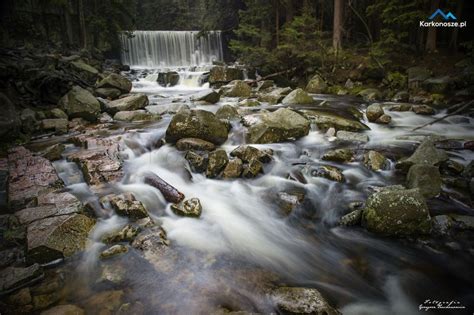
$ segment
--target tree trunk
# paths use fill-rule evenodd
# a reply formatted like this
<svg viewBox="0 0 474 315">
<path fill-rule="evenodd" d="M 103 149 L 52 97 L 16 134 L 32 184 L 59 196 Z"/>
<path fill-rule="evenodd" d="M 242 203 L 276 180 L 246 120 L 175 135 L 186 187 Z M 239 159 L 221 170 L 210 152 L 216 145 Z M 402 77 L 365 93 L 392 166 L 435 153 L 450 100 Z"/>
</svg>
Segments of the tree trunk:
<svg viewBox="0 0 474 315">
<path fill-rule="evenodd" d="M 285 20 L 287 23 L 292 21 L 294 17 L 294 9 L 292 0 L 287 0 L 285 5 L 286 9 L 286 15 L 285 13 L 286 18 Z"/>
<path fill-rule="evenodd" d="M 74 43 L 73 32 L 70 10 L 70 0 L 66 0 L 65 3 L 64 10 L 64 14 L 66 26 L 66 32 L 69 46 L 72 47 Z"/>
<path fill-rule="evenodd" d="M 426 41 L 425 50 L 429 52 L 433 52 L 436 51 L 437 35 L 436 28 L 434 27 L 429 27 L 427 32 L 427 36 Z M 430 12 L 433 12 L 439 8 L 439 5 L 440 1 L 438 0 L 431 0 L 431 8 Z"/>
<path fill-rule="evenodd" d="M 79 21 L 82 39 L 82 46 L 83 48 L 87 48 L 87 33 L 84 14 L 84 9 L 83 0 L 78 0 L 78 9 Z"/>
<path fill-rule="evenodd" d="M 275 0 L 275 27 L 276 43 L 276 47 L 278 47 L 279 43 L 279 0 Z"/>
<path fill-rule="evenodd" d="M 458 40 L 459 28 L 455 27 L 452 31 L 452 34 L 449 46 L 455 52 L 457 52 L 458 44 Z M 461 18 L 464 5 L 464 0 L 458 0 L 457 3 L 456 12 L 456 16 L 459 20 Z"/>
<path fill-rule="evenodd" d="M 342 47 L 342 43 L 343 15 L 343 0 L 334 0 L 334 8 L 333 29 L 333 48 L 335 52 L 339 51 Z"/>
</svg>

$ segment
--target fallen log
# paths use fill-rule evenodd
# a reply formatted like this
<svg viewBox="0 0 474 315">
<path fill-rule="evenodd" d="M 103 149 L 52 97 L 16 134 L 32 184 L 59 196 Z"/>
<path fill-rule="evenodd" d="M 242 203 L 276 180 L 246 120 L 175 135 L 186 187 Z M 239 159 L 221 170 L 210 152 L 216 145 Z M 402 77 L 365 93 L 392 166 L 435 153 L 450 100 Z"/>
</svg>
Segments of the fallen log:
<svg viewBox="0 0 474 315">
<path fill-rule="evenodd" d="M 451 107 L 451 109 L 457 108 L 455 110 L 450 113 L 443 116 L 430 122 L 417 127 L 411 130 L 414 131 L 415 131 L 430 125 L 432 125 L 445 119 L 451 116 L 453 116 L 461 112 L 469 106 L 474 102 L 474 100 L 472 100 L 465 104 L 457 104 Z"/>
<path fill-rule="evenodd" d="M 157 175 L 151 172 L 149 172 L 144 175 L 144 182 L 149 185 L 158 189 L 163 195 L 166 201 L 173 203 L 178 203 L 182 201 L 185 197 L 184 195 Z"/>
<path fill-rule="evenodd" d="M 250 84 L 254 84 L 264 80 L 270 79 L 270 78 L 284 74 L 290 73 L 296 70 L 296 68 L 293 68 L 289 69 L 282 71 L 270 74 L 266 76 L 258 78 L 254 80 L 248 80 L 247 82 Z"/>
</svg>

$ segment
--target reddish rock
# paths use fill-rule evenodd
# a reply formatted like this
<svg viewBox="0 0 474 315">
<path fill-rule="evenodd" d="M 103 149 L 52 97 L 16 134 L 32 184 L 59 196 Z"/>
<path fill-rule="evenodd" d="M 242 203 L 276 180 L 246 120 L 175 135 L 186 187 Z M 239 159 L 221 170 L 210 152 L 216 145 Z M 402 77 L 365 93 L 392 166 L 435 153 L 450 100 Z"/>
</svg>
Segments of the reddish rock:
<svg viewBox="0 0 474 315">
<path fill-rule="evenodd" d="M 78 213 L 82 210 L 82 206 L 79 200 L 71 194 L 67 192 L 52 192 L 38 196 L 38 206 L 36 207 L 26 208 L 16 212 L 15 215 L 18 219 L 20 224 L 28 224 L 41 219 L 68 214 Z"/>
<path fill-rule="evenodd" d="M 465 149 L 469 150 L 474 151 L 474 141 L 468 141 L 464 143 L 464 149 Z"/>
<path fill-rule="evenodd" d="M 37 206 L 37 198 L 40 193 L 63 185 L 50 161 L 40 156 L 34 156 L 32 152 L 21 146 L 12 149 L 9 153 L 8 157 L 9 179 L 9 187 L 8 194 L 10 207 L 14 210 L 20 209 L 25 206 L 30 205 Z"/>
<path fill-rule="evenodd" d="M 82 171 L 86 182 L 91 185 L 97 185 L 116 181 L 122 178 L 123 174 L 121 163 L 117 156 L 117 152 L 115 148 L 99 148 L 95 149 L 87 150 L 76 152 L 68 156 L 68 160 L 72 161 L 78 164 Z"/>
</svg>

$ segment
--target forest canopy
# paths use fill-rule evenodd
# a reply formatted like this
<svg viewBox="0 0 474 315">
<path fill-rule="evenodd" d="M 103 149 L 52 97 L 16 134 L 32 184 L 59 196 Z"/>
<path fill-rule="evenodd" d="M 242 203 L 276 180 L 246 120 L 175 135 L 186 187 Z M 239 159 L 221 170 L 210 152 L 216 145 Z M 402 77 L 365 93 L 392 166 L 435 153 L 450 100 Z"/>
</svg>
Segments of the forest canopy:
<svg viewBox="0 0 474 315">
<path fill-rule="evenodd" d="M 28 1 L 4 1 L 1 5 L 2 18 L 1 31 L 3 46 L 13 45 L 19 41 L 30 43 L 47 41 L 54 48 L 96 48 L 101 51 L 118 55 L 120 45 L 117 34 L 122 31 L 145 30 L 221 30 L 229 50 L 226 55 L 241 62 L 265 72 L 280 71 L 295 67 L 300 71 L 311 72 L 313 67 L 331 67 L 348 56 L 347 51 L 356 50 L 369 55 L 374 68 L 384 69 L 403 54 L 421 55 L 442 49 L 453 53 L 462 50 L 468 53 L 472 51 L 472 37 L 469 26 L 465 28 L 422 28 L 417 25 L 419 20 L 426 20 L 432 11 L 440 7 L 455 14 L 462 21 L 473 9 L 472 4 L 465 1 L 418 0 L 414 1 L 402 0 L 348 0 L 304 1 L 286 0 L 129 0 L 32 0 Z"/>
</svg>

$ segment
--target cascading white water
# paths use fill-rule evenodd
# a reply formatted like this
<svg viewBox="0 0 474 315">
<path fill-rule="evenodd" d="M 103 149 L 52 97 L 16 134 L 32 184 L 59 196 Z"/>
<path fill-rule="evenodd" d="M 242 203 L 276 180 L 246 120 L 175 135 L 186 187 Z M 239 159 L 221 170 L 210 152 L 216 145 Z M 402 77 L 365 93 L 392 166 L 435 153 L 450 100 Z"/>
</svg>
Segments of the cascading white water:
<svg viewBox="0 0 474 315">
<path fill-rule="evenodd" d="M 135 31 L 132 38 L 124 33 L 121 34 L 122 54 L 122 62 L 133 67 L 162 68 L 173 68 L 206 65 L 212 64 L 213 61 L 219 61 L 223 60 L 223 49 L 220 31 L 211 31 L 201 35 L 200 36 L 198 31 Z"/>
</svg>

